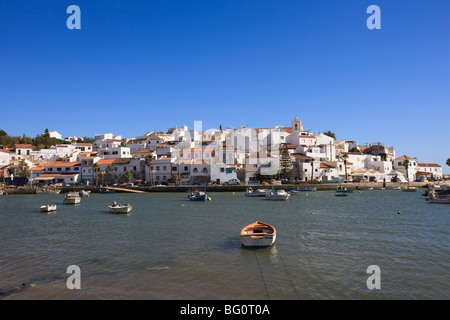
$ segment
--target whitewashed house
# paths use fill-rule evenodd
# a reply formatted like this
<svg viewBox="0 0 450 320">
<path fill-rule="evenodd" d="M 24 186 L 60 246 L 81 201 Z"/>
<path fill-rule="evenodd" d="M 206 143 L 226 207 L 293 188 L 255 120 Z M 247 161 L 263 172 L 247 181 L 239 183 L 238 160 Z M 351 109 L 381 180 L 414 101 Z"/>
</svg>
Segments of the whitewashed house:
<svg viewBox="0 0 450 320">
<path fill-rule="evenodd" d="M 437 180 L 443 178 L 443 170 L 441 166 L 435 163 L 418 163 L 417 167 L 417 171 L 416 173 L 419 179 L 419 176 L 427 179 L 430 177 Z"/>
<path fill-rule="evenodd" d="M 416 175 L 418 166 L 418 163 L 417 158 L 412 158 L 406 155 L 397 158 L 393 160 L 393 168 L 394 170 L 402 173 L 408 181 L 412 181 L 416 179 Z M 408 169 L 406 170 L 405 166 L 403 164 L 405 160 L 409 161 Z"/>
</svg>

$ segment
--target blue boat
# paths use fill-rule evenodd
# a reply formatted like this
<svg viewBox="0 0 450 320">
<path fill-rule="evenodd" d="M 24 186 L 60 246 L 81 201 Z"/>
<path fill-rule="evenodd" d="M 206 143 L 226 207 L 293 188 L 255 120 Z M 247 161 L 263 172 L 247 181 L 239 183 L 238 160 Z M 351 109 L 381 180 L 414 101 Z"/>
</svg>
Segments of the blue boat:
<svg viewBox="0 0 450 320">
<path fill-rule="evenodd" d="M 211 200 L 211 198 L 207 196 L 206 192 L 204 191 L 192 190 L 194 191 L 189 191 L 188 198 L 189 200 L 194 201 L 207 201 Z"/>
<path fill-rule="evenodd" d="M 101 188 L 99 191 L 99 193 L 105 194 L 109 194 L 114 193 L 116 192 L 113 190 L 111 190 L 106 188 L 106 189 Z"/>
</svg>

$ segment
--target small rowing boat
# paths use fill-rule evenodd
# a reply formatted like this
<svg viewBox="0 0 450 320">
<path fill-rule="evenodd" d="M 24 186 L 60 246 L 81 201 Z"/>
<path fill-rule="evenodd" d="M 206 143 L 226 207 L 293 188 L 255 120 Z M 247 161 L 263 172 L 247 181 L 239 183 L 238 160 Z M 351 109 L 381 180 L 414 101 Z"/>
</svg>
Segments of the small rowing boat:
<svg viewBox="0 0 450 320">
<path fill-rule="evenodd" d="M 264 223 L 260 221 L 257 221 L 243 228 L 240 233 L 242 245 L 246 247 L 266 247 L 271 246 L 275 242 L 276 238 L 276 231 L 274 227 L 268 224 Z"/>
</svg>

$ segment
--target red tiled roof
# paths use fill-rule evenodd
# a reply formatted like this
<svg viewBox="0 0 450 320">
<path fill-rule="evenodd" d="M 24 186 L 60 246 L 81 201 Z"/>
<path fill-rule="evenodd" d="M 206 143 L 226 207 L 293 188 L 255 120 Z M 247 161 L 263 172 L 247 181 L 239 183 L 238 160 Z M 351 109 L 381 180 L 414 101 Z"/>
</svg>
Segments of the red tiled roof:
<svg viewBox="0 0 450 320">
<path fill-rule="evenodd" d="M 433 163 L 418 163 L 418 167 L 441 167 L 440 165 Z"/>
<path fill-rule="evenodd" d="M 407 159 L 410 160 L 414 160 L 414 159 L 408 156 L 404 155 L 395 159 L 396 160 L 403 160 Z"/>
<path fill-rule="evenodd" d="M 16 143 L 15 148 L 32 148 L 32 145 L 30 144 L 17 144 Z"/>
</svg>

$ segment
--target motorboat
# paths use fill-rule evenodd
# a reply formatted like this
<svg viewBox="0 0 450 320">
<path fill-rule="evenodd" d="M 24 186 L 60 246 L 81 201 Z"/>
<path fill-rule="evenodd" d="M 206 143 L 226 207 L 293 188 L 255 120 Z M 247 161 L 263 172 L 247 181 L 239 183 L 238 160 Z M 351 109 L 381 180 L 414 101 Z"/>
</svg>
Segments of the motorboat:
<svg viewBox="0 0 450 320">
<path fill-rule="evenodd" d="M 428 198 L 428 202 L 431 203 L 435 203 L 450 204 L 450 195 L 441 195 L 434 190 L 431 190 L 429 193 Z"/>
<path fill-rule="evenodd" d="M 57 207 L 57 206 L 53 204 L 54 205 L 50 205 L 46 204 L 48 205 L 43 205 L 40 207 L 40 211 L 43 212 L 47 212 L 47 213 L 51 212 L 56 211 Z"/>
<path fill-rule="evenodd" d="M 194 190 L 190 190 L 188 195 L 188 199 L 192 201 L 208 201 L 212 199 L 206 195 L 208 194 L 204 191 Z"/>
<path fill-rule="evenodd" d="M 240 235 L 243 246 L 248 247 L 266 247 L 271 246 L 275 242 L 276 238 L 276 231 L 274 227 L 268 224 L 264 223 L 260 221 L 257 221 L 249 225 L 248 225 L 241 230 Z"/>
<path fill-rule="evenodd" d="M 374 188 L 372 187 L 358 187 L 358 186 L 354 189 L 361 191 L 367 191 L 374 190 Z"/>
<path fill-rule="evenodd" d="M 81 190 L 79 193 L 80 197 L 89 197 L 90 193 L 90 191 Z"/>
<path fill-rule="evenodd" d="M 267 191 L 264 189 L 259 189 L 253 190 L 253 188 L 249 187 L 251 188 L 247 188 L 246 191 L 245 196 L 252 197 L 263 197 L 265 196 Z"/>
<path fill-rule="evenodd" d="M 79 204 L 81 201 L 81 197 L 80 197 L 78 192 L 70 192 L 68 193 L 67 193 L 63 202 L 66 204 Z"/>
<path fill-rule="evenodd" d="M 109 211 L 112 213 L 127 213 L 131 212 L 132 208 L 133 207 L 129 204 L 121 205 L 123 204 L 117 204 L 115 200 L 112 205 L 109 206 Z"/>
<path fill-rule="evenodd" d="M 284 190 L 282 189 L 274 190 L 273 188 L 272 190 L 266 193 L 265 198 L 268 200 L 288 200 L 290 196 L 291 195 Z"/>
<path fill-rule="evenodd" d="M 419 190 L 415 187 L 408 187 L 404 189 L 401 190 L 404 192 L 416 192 Z"/>
<path fill-rule="evenodd" d="M 338 196 L 348 196 L 348 193 L 344 191 L 336 191 L 335 195 Z"/>
</svg>

